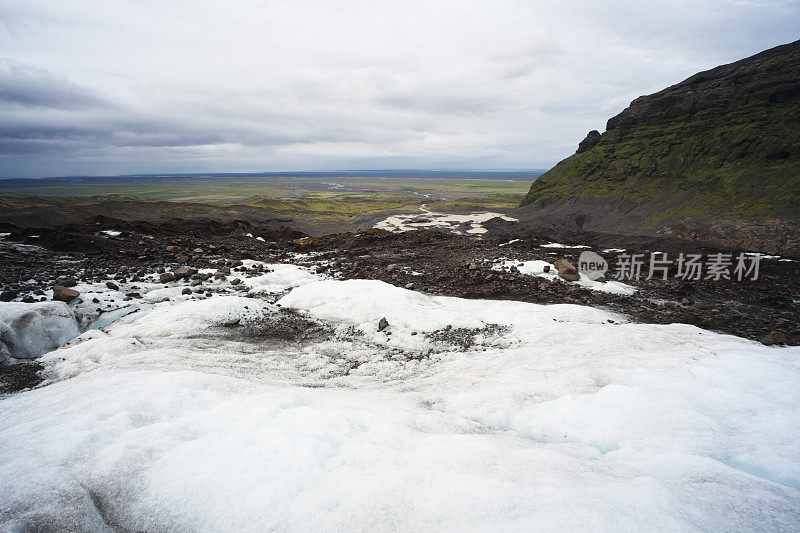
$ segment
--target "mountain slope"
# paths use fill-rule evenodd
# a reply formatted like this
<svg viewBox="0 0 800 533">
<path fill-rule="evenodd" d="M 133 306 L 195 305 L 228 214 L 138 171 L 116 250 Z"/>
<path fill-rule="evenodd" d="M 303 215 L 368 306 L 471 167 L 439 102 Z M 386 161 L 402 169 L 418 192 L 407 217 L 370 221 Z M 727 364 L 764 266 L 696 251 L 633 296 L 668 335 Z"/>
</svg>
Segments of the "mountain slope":
<svg viewBox="0 0 800 533">
<path fill-rule="evenodd" d="M 577 152 L 558 164 L 534 182 L 522 205 L 531 205 L 528 216 L 550 221 L 567 220 L 589 229 L 669 234 L 778 252 L 800 252 L 800 241 L 793 227 L 800 218 L 800 88 L 800 40 L 736 62 L 702 72 L 657 93 L 635 99 L 628 108 L 608 121 L 605 133 L 591 132 L 580 144 Z"/>
</svg>

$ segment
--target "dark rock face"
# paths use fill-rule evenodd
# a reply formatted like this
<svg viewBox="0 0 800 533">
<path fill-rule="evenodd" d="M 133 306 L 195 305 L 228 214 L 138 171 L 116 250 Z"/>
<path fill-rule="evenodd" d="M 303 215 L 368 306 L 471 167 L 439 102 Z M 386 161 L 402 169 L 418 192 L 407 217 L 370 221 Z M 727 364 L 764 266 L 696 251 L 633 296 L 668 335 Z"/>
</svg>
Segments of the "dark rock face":
<svg viewBox="0 0 800 533">
<path fill-rule="evenodd" d="M 531 214 L 551 223 L 561 221 L 571 227 L 581 214 L 588 230 L 655 234 L 687 233 L 681 229 L 689 219 L 693 228 L 707 227 L 707 231 L 693 231 L 694 239 L 784 253 L 800 253 L 800 241 L 794 228 L 800 220 L 800 108 L 800 40 L 736 62 L 702 72 L 657 93 L 635 99 L 625 110 L 608 120 L 605 133 L 591 132 L 580 144 L 576 153 L 558 164 L 534 182 L 522 205 L 532 205 Z"/>
<path fill-rule="evenodd" d="M 596 130 L 591 130 L 584 139 L 584 140 L 580 142 L 578 146 L 577 153 L 580 153 L 588 150 L 592 148 L 599 142 L 601 138 L 601 134 Z"/>
</svg>

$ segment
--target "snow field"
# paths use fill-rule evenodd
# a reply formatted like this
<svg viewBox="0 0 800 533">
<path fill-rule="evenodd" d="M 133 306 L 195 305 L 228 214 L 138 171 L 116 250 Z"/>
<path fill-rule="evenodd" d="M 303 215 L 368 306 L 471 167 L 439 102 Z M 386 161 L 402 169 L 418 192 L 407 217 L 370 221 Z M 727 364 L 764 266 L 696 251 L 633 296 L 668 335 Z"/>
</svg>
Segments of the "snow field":
<svg viewBox="0 0 800 533">
<path fill-rule="evenodd" d="M 275 304 L 234 295 L 156 304 L 89 333 L 43 358 L 53 384 L 0 399 L 0 516 L 7 528 L 54 524 L 97 530 L 105 524 L 132 530 L 442 530 L 792 530 L 800 519 L 800 348 L 772 348 L 685 325 L 628 324 L 618 315 L 589 307 L 433 297 L 374 281 L 311 281 L 298 273 L 281 282 L 271 278 L 258 287 L 295 287 Z M 224 335 L 216 326 L 234 316 L 253 322 L 274 316 L 286 307 L 351 335 L 299 344 L 261 345 Z M 400 349 L 422 354 L 435 343 L 427 334 L 450 326 L 480 331 L 490 323 L 505 326 L 470 348 L 439 351 L 421 360 L 397 357 Z M 325 373 L 343 360 L 361 363 L 346 373 Z M 389 329 L 377 332 L 379 318 L 387 317 Z"/>
</svg>

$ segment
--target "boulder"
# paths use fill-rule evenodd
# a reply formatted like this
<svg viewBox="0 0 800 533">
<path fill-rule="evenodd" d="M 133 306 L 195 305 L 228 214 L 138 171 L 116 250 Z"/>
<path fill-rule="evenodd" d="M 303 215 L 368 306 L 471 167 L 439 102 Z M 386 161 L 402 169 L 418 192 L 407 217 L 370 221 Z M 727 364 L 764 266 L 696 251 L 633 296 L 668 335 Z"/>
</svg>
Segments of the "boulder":
<svg viewBox="0 0 800 533">
<path fill-rule="evenodd" d="M 197 273 L 197 271 L 193 269 L 186 267 L 181 267 L 171 271 L 175 279 L 180 279 L 187 278 Z"/>
<path fill-rule="evenodd" d="M 59 285 L 55 285 L 53 288 L 53 300 L 64 302 L 69 302 L 76 298 L 80 295 L 79 291 L 72 289 Z"/>
<path fill-rule="evenodd" d="M 570 262 L 565 259 L 560 259 L 554 263 L 554 264 L 559 276 L 563 279 L 567 281 L 579 281 L 579 274 L 577 268 Z"/>
<path fill-rule="evenodd" d="M 389 325 L 388 320 L 384 317 L 382 318 L 381 318 L 378 324 L 378 330 L 379 332 L 385 330 Z"/>
<path fill-rule="evenodd" d="M 769 334 L 769 338 L 770 338 L 774 344 L 785 344 L 787 341 L 787 337 L 783 332 L 777 331 L 773 331 Z"/>
<path fill-rule="evenodd" d="M 106 287 L 112 290 L 119 290 L 119 286 L 115 283 L 111 281 L 107 281 L 109 282 L 106 282 Z"/>
<path fill-rule="evenodd" d="M 0 302 L 9 302 L 11 301 L 18 296 L 18 293 L 14 291 L 10 290 L 4 290 L 0 295 Z"/>
<path fill-rule="evenodd" d="M 166 283 L 171 282 L 175 280 L 175 275 L 172 273 L 162 273 L 159 278 L 161 283 Z"/>
<path fill-rule="evenodd" d="M 77 321 L 73 313 L 64 302 L 40 302 L 31 304 L 16 302 L 4 303 L 0 304 L 0 353 L 4 350 L 13 357 L 27 359 L 38 357 L 67 343 L 79 334 L 79 329 Z"/>
</svg>

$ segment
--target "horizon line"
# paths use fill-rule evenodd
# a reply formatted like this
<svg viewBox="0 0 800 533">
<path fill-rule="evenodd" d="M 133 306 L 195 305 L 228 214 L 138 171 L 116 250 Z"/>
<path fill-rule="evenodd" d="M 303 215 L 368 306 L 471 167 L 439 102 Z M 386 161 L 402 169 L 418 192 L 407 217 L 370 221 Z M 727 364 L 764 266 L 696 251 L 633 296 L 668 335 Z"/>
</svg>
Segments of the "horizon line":
<svg viewBox="0 0 800 533">
<path fill-rule="evenodd" d="M 348 169 L 314 170 L 260 171 L 238 172 L 186 172 L 152 173 L 114 174 L 82 174 L 30 177 L 0 176 L 0 181 L 17 180 L 37 180 L 60 179 L 95 178 L 170 177 L 206 177 L 265 176 L 287 174 L 305 174 L 309 175 L 318 174 L 361 173 L 398 173 L 402 172 L 411 173 L 415 172 L 424 173 L 457 173 L 461 172 L 476 173 L 545 173 L 548 168 L 500 169 L 473 169 L 465 168 L 443 169 L 407 168 L 398 168 L 396 169 Z"/>
</svg>

